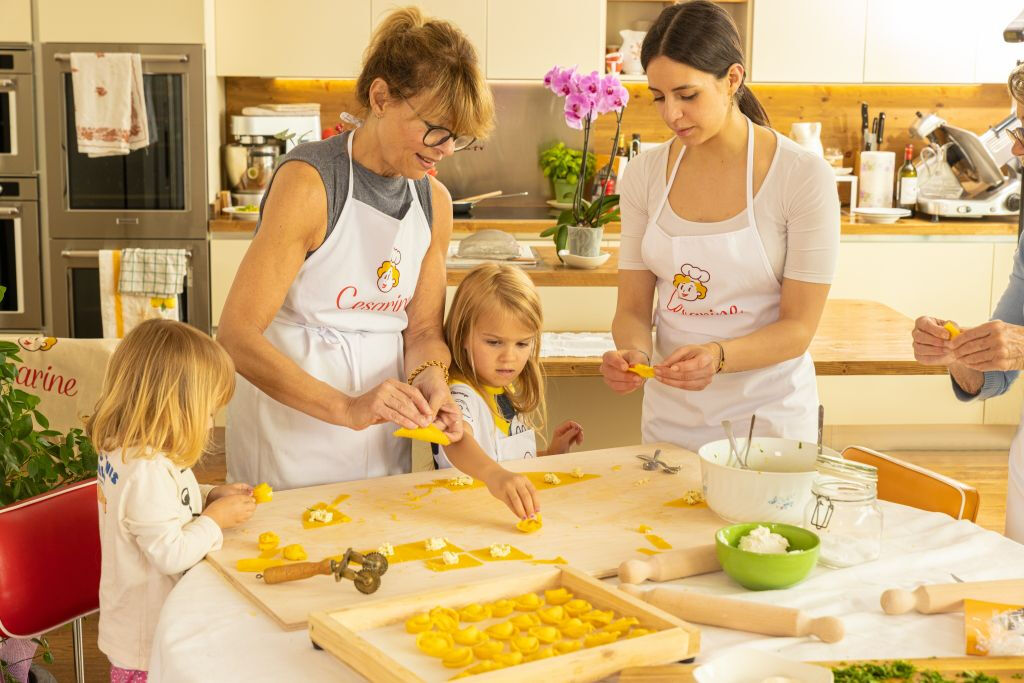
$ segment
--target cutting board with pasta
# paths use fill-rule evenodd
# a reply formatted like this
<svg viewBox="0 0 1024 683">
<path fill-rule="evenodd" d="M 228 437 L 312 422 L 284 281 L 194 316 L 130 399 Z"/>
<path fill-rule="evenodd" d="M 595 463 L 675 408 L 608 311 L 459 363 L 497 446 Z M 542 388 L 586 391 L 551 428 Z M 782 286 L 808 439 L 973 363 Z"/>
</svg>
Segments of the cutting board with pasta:
<svg viewBox="0 0 1024 683">
<path fill-rule="evenodd" d="M 239 528 L 226 531 L 223 548 L 207 558 L 232 584 L 288 630 L 305 627 L 309 612 L 336 610 L 378 598 L 409 594 L 520 572 L 537 570 L 539 562 L 563 559 L 567 564 L 596 577 L 612 576 L 625 559 L 646 557 L 666 545 L 676 548 L 712 543 L 715 531 L 726 524 L 703 504 L 691 507 L 680 500 L 687 491 L 701 488 L 699 460 L 694 453 L 666 444 L 649 444 L 509 462 L 509 469 L 524 472 L 557 472 L 562 484 L 539 490 L 543 528 L 529 535 L 516 530 L 514 515 L 482 487 L 452 490 L 431 484 L 459 474 L 454 470 L 442 470 L 275 492 L 271 502 L 258 505 L 253 518 Z M 332 576 L 318 576 L 290 583 L 267 585 L 253 573 L 237 571 L 237 560 L 258 557 L 257 536 L 267 530 L 279 534 L 282 545 L 300 543 L 313 561 L 340 554 L 350 547 L 363 551 L 377 549 L 382 543 L 418 545 L 432 537 L 443 537 L 463 551 L 486 550 L 492 544 L 508 544 L 532 556 L 532 560 L 487 561 L 475 566 L 440 572 L 431 571 L 423 560 L 394 563 L 382 578 L 381 589 L 369 596 L 358 593 L 350 581 L 335 582 Z M 315 528 L 303 528 L 302 517 L 307 508 L 346 496 L 335 507 L 351 521 Z M 637 454 L 652 454 L 656 446 L 662 448 L 661 459 L 683 468 L 675 475 L 643 470 Z M 578 467 L 586 476 L 580 480 L 571 474 Z"/>
</svg>

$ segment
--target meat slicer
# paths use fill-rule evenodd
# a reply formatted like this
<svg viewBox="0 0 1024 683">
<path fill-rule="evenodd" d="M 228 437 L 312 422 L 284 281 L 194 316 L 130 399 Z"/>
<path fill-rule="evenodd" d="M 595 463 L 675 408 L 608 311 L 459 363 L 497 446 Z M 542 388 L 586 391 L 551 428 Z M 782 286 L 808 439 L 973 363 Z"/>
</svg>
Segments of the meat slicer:
<svg viewBox="0 0 1024 683">
<path fill-rule="evenodd" d="M 952 125 L 934 113 L 923 115 L 917 111 L 917 117 L 910 127 L 911 134 L 928 141 L 915 163 L 919 181 L 917 210 L 936 221 L 944 217 L 1016 216 L 1021 206 L 1021 163 L 1011 152 L 1013 138 L 1008 131 L 1022 126 L 1014 113 L 980 135 Z"/>
</svg>

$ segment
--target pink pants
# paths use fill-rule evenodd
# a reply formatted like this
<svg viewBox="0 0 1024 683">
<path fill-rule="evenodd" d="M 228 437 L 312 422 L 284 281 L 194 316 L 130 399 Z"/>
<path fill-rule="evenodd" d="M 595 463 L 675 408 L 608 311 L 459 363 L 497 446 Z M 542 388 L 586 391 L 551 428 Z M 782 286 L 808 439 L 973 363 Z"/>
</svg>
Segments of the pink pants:
<svg viewBox="0 0 1024 683">
<path fill-rule="evenodd" d="M 111 683 L 147 683 L 147 672 L 138 670 L 123 669 L 111 664 L 110 677 Z"/>
</svg>

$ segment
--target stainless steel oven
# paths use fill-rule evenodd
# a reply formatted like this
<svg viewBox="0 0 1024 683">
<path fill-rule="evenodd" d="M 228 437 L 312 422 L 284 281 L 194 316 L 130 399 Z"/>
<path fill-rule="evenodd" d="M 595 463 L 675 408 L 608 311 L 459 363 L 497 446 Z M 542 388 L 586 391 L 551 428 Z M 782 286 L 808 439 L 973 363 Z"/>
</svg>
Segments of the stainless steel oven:
<svg viewBox="0 0 1024 683">
<path fill-rule="evenodd" d="M 99 265 L 99 250 L 133 248 L 182 248 L 188 252 L 188 266 L 183 294 L 179 297 L 178 307 L 182 314 L 182 320 L 207 333 L 211 332 L 209 242 L 205 239 L 187 240 L 52 239 L 49 243 L 50 278 L 53 306 L 52 334 L 59 337 L 103 338 Z"/>
<path fill-rule="evenodd" d="M 30 175 L 37 173 L 37 161 L 35 141 L 33 65 L 31 48 L 27 47 L 0 47 L 0 175 Z"/>
<path fill-rule="evenodd" d="M 203 45 L 107 44 L 47 44 L 42 45 L 45 139 L 40 142 L 45 149 L 48 178 L 46 193 L 48 235 L 52 238 L 108 238 L 133 239 L 202 238 L 207 234 L 207 192 L 204 60 Z M 141 54 L 146 105 L 151 139 L 149 146 L 121 156 L 90 158 L 78 151 L 70 58 L 72 52 L 128 52 Z"/>
<path fill-rule="evenodd" d="M 2 176 L 0 180 L 0 285 L 6 288 L 0 307 L 0 331 L 40 331 L 42 326 L 41 259 L 38 197 L 38 184 L 35 178 Z"/>
</svg>

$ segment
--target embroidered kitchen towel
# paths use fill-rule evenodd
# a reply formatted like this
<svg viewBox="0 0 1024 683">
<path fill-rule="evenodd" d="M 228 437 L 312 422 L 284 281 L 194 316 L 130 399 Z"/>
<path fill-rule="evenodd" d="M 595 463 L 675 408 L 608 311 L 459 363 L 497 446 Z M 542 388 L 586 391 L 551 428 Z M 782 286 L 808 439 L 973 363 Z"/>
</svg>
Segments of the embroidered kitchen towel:
<svg viewBox="0 0 1024 683">
<path fill-rule="evenodd" d="M 133 53 L 90 53 L 72 52 L 71 65 L 78 150 L 92 157 L 127 155 L 130 151 L 149 146 L 149 130 L 140 54 Z"/>
<path fill-rule="evenodd" d="M 118 289 L 121 294 L 142 295 L 165 298 L 175 297 L 183 292 L 187 266 L 187 252 L 183 249 L 146 249 L 130 248 L 122 250 Z"/>
<path fill-rule="evenodd" d="M 178 301 L 177 297 L 168 297 L 122 294 L 119 290 L 119 281 L 122 255 L 120 250 L 100 250 L 99 255 L 100 299 L 102 323 L 104 338 L 123 338 L 126 333 L 145 320 L 160 317 L 167 319 L 180 320 Z"/>
</svg>

